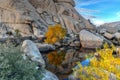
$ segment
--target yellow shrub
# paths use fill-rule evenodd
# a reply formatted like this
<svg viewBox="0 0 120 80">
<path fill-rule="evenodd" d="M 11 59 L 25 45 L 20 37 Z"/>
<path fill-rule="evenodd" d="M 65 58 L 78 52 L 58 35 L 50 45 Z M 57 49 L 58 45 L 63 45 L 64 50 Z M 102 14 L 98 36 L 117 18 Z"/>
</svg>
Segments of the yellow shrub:
<svg viewBox="0 0 120 80">
<path fill-rule="evenodd" d="M 53 26 L 49 26 L 48 28 L 48 32 L 47 30 L 45 37 L 46 35 L 45 43 L 54 44 L 54 43 L 59 41 L 63 39 L 64 39 L 64 38 L 66 34 L 66 30 L 63 28 L 62 28 L 60 24 L 57 24 Z"/>
<path fill-rule="evenodd" d="M 120 80 L 120 58 L 116 57 L 114 57 L 112 53 L 114 53 L 112 52 L 116 49 L 112 44 L 112 48 L 110 48 L 106 43 L 104 46 L 104 49 L 97 50 L 98 55 L 97 57 L 95 56 L 91 59 L 90 60 L 90 64 L 91 65 L 87 66 L 84 67 L 80 65 L 82 64 L 79 64 L 80 69 L 79 67 L 79 69 L 75 69 L 74 71 L 75 75 L 74 76 L 81 79 L 82 80 L 109 80 L 109 77 L 112 72 L 115 76 L 116 76 L 117 80 Z"/>
</svg>

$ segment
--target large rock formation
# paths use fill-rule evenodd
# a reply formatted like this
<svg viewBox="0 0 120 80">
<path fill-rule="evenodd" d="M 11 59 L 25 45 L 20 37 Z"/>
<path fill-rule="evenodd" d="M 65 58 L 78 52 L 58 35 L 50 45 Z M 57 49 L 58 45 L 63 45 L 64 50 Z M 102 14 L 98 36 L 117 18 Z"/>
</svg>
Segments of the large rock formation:
<svg viewBox="0 0 120 80">
<path fill-rule="evenodd" d="M 1 24 L 0 28 L 1 32 L 1 35 L 6 35 L 6 32 L 11 31 L 15 36 L 16 31 L 20 31 L 20 34 L 23 36 L 29 36 L 34 35 L 38 37 L 42 34 L 42 35 L 47 31 L 48 25 L 54 25 L 56 23 L 60 23 L 63 27 L 67 29 L 68 33 L 78 33 L 81 29 L 85 28 L 90 29 L 94 29 L 94 27 L 90 24 L 88 20 L 85 19 L 80 15 L 78 13 L 74 8 L 75 4 L 73 0 L 0 0 L 0 20 Z"/>
</svg>

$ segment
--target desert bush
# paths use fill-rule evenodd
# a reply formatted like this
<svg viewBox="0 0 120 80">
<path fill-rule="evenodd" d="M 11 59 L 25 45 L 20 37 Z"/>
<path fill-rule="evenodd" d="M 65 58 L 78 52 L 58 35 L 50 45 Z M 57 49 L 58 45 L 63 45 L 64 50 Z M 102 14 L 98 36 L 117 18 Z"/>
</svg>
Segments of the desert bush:
<svg viewBox="0 0 120 80">
<path fill-rule="evenodd" d="M 112 45 L 110 48 L 107 43 L 106 45 L 105 43 L 104 48 L 105 49 L 98 49 L 96 53 L 99 55 L 93 57 L 90 59 L 90 63 L 89 66 L 82 66 L 79 62 L 78 64 L 79 68 L 75 68 L 73 69 L 74 71 L 74 75 L 75 77 L 80 79 L 83 80 L 111 80 L 110 77 L 111 73 L 115 75 L 117 79 L 118 80 L 120 80 L 120 59 L 119 57 L 115 57 L 113 54 L 113 52 L 116 48 Z"/>
<path fill-rule="evenodd" d="M 0 44 L 0 80 L 42 80 L 40 79 L 44 76 L 41 75 L 41 71 L 38 71 L 36 68 L 36 63 L 34 63 L 29 60 L 24 60 L 22 56 L 20 55 L 23 53 L 20 49 L 20 46 L 16 47 L 13 46 L 15 45 Z"/>
<path fill-rule="evenodd" d="M 20 38 L 21 36 L 20 32 L 17 28 L 15 31 L 16 35 L 15 37 Z"/>
<path fill-rule="evenodd" d="M 64 39 L 64 38 L 66 35 L 66 30 L 63 28 L 62 27 L 60 24 L 55 24 L 57 25 L 51 26 L 48 27 L 48 31 L 46 33 L 46 37 L 45 42 L 50 44 L 54 44 L 54 43 L 59 41 L 63 39 Z"/>
<path fill-rule="evenodd" d="M 52 64 L 56 66 L 57 66 L 61 65 L 65 57 L 65 52 L 63 51 L 58 52 L 60 51 L 52 51 L 54 52 L 50 52 L 47 56 L 48 59 L 50 64 Z"/>
</svg>

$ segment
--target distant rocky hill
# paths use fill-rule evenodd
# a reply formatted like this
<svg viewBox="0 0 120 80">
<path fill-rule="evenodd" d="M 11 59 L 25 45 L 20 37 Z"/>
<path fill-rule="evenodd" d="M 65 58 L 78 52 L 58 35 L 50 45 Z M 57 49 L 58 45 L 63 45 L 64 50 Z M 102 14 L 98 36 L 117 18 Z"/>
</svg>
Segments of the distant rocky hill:
<svg viewBox="0 0 120 80">
<path fill-rule="evenodd" d="M 116 22 L 106 23 L 102 25 L 101 24 L 98 28 L 97 26 L 97 32 L 99 33 L 107 39 L 111 41 L 113 44 L 120 45 L 120 21 L 118 21 Z"/>
<path fill-rule="evenodd" d="M 7 32 L 12 32 L 15 36 L 15 32 L 18 31 L 19 31 L 22 36 L 29 36 L 34 35 L 38 37 L 41 35 L 42 35 L 47 31 L 48 25 L 53 25 L 57 23 L 59 23 L 66 29 L 68 33 L 78 33 L 82 28 L 92 30 L 96 28 L 89 22 L 89 21 L 85 19 L 79 14 L 78 13 L 75 9 L 75 4 L 73 0 L 0 0 L 0 29 L 1 35 L 2 37 L 6 35 Z"/>
<path fill-rule="evenodd" d="M 105 26 L 116 27 L 120 27 L 120 21 L 115 22 L 107 23 L 103 24 L 103 26 Z"/>
<path fill-rule="evenodd" d="M 107 29 L 105 30 L 111 33 L 114 33 L 120 30 L 120 21 L 118 21 L 116 22 L 106 23 L 102 25 L 101 25 L 96 29 L 99 31 L 105 29 L 103 30 Z"/>
</svg>

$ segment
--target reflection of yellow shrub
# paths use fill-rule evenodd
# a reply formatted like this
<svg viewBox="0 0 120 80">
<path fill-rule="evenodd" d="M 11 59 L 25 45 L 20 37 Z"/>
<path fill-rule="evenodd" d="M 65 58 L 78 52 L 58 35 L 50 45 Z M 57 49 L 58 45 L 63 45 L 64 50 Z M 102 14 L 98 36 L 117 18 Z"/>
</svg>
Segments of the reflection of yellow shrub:
<svg viewBox="0 0 120 80">
<path fill-rule="evenodd" d="M 59 41 L 63 39 L 64 38 L 66 34 L 66 30 L 65 29 L 60 26 L 62 25 L 57 24 L 53 26 L 49 26 L 48 31 L 46 33 L 46 37 L 45 42 L 50 44 L 54 44 L 54 43 Z"/>
<path fill-rule="evenodd" d="M 55 51 L 51 52 L 47 55 L 47 57 L 48 59 L 50 64 L 52 64 L 56 66 L 57 66 L 61 65 L 63 60 L 64 60 L 65 54 L 65 52 L 63 51 L 59 52 Z"/>
<path fill-rule="evenodd" d="M 104 49 L 97 50 L 98 56 L 93 57 L 90 61 L 90 65 L 88 66 L 84 66 L 86 67 L 80 66 L 82 65 L 78 63 L 79 67 L 80 67 L 79 69 L 75 69 L 74 72 L 76 77 L 81 79 L 82 80 L 109 80 L 110 74 L 111 73 L 112 73 L 116 76 L 117 80 L 120 80 L 120 58 L 112 56 L 114 55 L 112 54 L 115 49 L 115 48 L 112 44 L 112 48 L 110 48 L 106 43 L 104 46 Z"/>
</svg>

